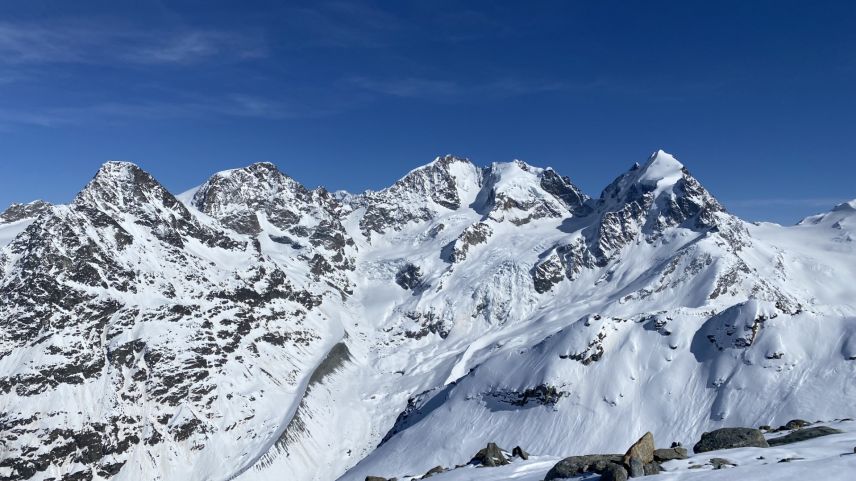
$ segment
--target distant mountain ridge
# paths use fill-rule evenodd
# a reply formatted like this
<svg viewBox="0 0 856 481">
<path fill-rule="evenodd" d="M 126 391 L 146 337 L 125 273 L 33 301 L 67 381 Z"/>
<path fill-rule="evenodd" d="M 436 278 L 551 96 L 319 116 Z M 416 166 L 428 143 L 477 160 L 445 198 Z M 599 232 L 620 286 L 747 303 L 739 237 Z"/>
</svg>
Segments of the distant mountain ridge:
<svg viewBox="0 0 856 481">
<path fill-rule="evenodd" d="M 175 196 L 141 168 L 128 162 L 107 162 L 69 205 L 13 205 L 0 220 L 0 480 L 273 480 L 362 480 L 369 475 L 396 477 L 464 463 L 489 441 L 550 456 L 615 451 L 651 429 L 659 439 L 689 440 L 716 426 L 780 423 L 809 414 L 820 420 L 854 416 L 851 400 L 856 394 L 856 200 L 788 227 L 747 223 L 728 212 L 674 156 L 659 150 L 615 179 L 598 197 L 588 197 L 569 177 L 519 161 L 481 166 L 452 155 L 439 157 L 379 191 L 343 195 L 308 189 L 267 162 L 215 174 L 197 188 Z"/>
</svg>

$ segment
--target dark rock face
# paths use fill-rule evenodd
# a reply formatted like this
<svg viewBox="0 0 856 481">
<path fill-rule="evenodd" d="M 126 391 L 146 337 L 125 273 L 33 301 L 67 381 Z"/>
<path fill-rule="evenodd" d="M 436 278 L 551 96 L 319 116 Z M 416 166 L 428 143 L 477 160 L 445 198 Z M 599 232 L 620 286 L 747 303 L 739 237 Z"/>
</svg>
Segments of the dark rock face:
<svg viewBox="0 0 856 481">
<path fill-rule="evenodd" d="M 751 428 L 724 428 L 703 434 L 700 441 L 693 448 L 695 454 L 722 449 L 729 449 L 743 447 L 760 447 L 765 448 L 769 446 L 763 435 L 759 430 Z"/>
<path fill-rule="evenodd" d="M 215 428 L 210 420 L 222 402 L 252 413 L 254 400 L 221 395 L 217 388 L 231 368 L 257 370 L 261 344 L 281 360 L 302 349 L 312 349 L 320 336 L 302 323 L 303 317 L 321 302 L 315 294 L 296 288 L 280 267 L 264 258 L 242 271 L 230 271 L 185 248 L 189 244 L 223 253 L 242 254 L 252 247 L 227 231 L 204 225 L 148 174 L 132 164 L 113 162 L 106 164 L 70 205 L 50 207 L 5 249 L 16 257 L 0 280 L 0 359 L 10 354 L 42 360 L 30 368 L 0 376 L 0 394 L 19 397 L 18 408 L 0 414 L 0 429 L 4 442 L 0 480 L 25 480 L 51 467 L 78 466 L 66 479 L 108 478 L 120 472 L 133 449 L 147 449 L 166 441 L 189 450 L 203 450 Z M 89 384 L 99 385 L 97 403 L 62 396 Z M 155 303 L 136 304 L 135 295 L 158 299 Z M 30 450 L 29 439 L 35 439 L 44 449 Z M 46 418 L 53 418 L 48 425 L 61 425 L 62 429 L 44 428 Z M 151 326 L 161 326 L 168 336 L 159 335 Z M 51 406 L 50 412 L 35 411 L 39 405 Z M 251 413 L 236 426 L 253 419 Z M 146 414 L 139 413 L 144 401 Z"/>
<path fill-rule="evenodd" d="M 490 226 L 485 223 L 481 222 L 471 226 L 464 230 L 455 242 L 453 243 L 449 260 L 453 263 L 459 263 L 466 259 L 468 253 L 472 247 L 486 242 L 493 232 Z"/>
<path fill-rule="evenodd" d="M 819 437 L 842 433 L 843 431 L 833 428 L 825 426 L 818 426 L 809 428 L 799 429 L 787 435 L 766 440 L 770 446 L 776 446 L 795 443 Z"/>
<path fill-rule="evenodd" d="M 575 186 L 567 176 L 561 176 L 553 170 L 548 168 L 541 174 L 540 184 L 541 188 L 563 202 L 566 207 L 572 212 L 583 210 L 588 197 L 580 189 Z"/>
<path fill-rule="evenodd" d="M 613 464 L 621 465 L 623 456 L 619 454 L 608 454 L 604 455 L 595 455 L 573 456 L 564 459 L 551 468 L 545 477 L 545 481 L 575 477 L 585 473 L 602 473 Z"/>
<path fill-rule="evenodd" d="M 509 460 L 505 456 L 500 448 L 494 443 L 488 443 L 487 447 L 482 449 L 474 456 L 470 462 L 472 464 L 479 464 L 486 467 L 495 467 L 509 464 Z"/>
<path fill-rule="evenodd" d="M 485 399 L 490 398 L 501 403 L 517 407 L 553 406 L 564 396 L 569 393 L 560 390 L 554 386 L 543 384 L 532 388 L 528 388 L 522 392 L 509 390 L 496 390 L 485 394 Z"/>
<path fill-rule="evenodd" d="M 456 209 L 462 206 L 458 190 L 458 180 L 453 173 L 454 168 L 459 167 L 470 172 L 474 182 L 481 183 L 481 171 L 468 160 L 448 155 L 438 158 L 430 164 L 413 171 L 390 187 L 378 192 L 368 192 L 358 199 L 356 207 L 365 207 L 365 213 L 360 220 L 360 228 L 364 236 L 371 238 L 372 231 L 379 234 L 400 229 L 410 223 L 431 220 L 436 212 L 431 208 L 431 204 L 447 209 Z"/>
<path fill-rule="evenodd" d="M 37 200 L 28 204 L 13 204 L 8 208 L 4 212 L 0 213 L 0 224 L 15 222 L 26 219 L 38 217 L 45 212 L 51 207 L 51 204 L 40 200 Z"/>
<path fill-rule="evenodd" d="M 256 236 L 262 232 L 261 219 L 283 233 L 272 234 L 268 236 L 272 241 L 289 246 L 311 261 L 312 272 L 318 280 L 323 279 L 332 283 L 343 292 L 351 292 L 351 286 L 342 272 L 354 269 L 354 242 L 346 233 L 340 219 L 343 207 L 339 201 L 322 188 L 311 191 L 281 172 L 272 163 L 257 163 L 245 168 L 214 174 L 194 195 L 191 204 L 202 212 L 216 219 L 225 226 L 241 234 Z"/>
<path fill-rule="evenodd" d="M 422 281 L 421 278 L 422 273 L 419 267 L 411 263 L 407 263 L 399 269 L 395 277 L 395 282 L 404 289 L 409 290 L 416 289 L 421 286 Z"/>
<path fill-rule="evenodd" d="M 529 456 L 529 454 L 519 446 L 516 446 L 512 451 L 512 456 L 517 457 L 524 460 L 528 460 Z"/>
</svg>

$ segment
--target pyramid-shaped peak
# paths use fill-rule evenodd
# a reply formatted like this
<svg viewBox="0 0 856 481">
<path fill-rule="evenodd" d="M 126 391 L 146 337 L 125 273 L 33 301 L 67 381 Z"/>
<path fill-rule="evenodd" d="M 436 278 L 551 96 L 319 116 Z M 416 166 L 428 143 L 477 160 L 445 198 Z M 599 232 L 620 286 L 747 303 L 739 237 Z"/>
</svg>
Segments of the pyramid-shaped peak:
<svg viewBox="0 0 856 481">
<path fill-rule="evenodd" d="M 85 204 L 102 208 L 116 208 L 121 210 L 131 205 L 145 205 L 155 200 L 160 203 L 172 205 L 176 202 L 172 195 L 152 176 L 134 163 L 123 161 L 108 161 L 102 165 L 94 177 L 74 199 L 73 204 L 79 205 Z"/>
<path fill-rule="evenodd" d="M 672 155 L 662 150 L 658 150 L 651 155 L 646 163 L 638 169 L 638 173 L 637 182 L 662 190 L 673 185 L 683 177 L 684 173 L 684 165 L 680 162 Z"/>
<path fill-rule="evenodd" d="M 106 162 L 101 166 L 96 174 L 95 178 L 104 178 L 122 180 L 131 180 L 143 170 L 134 163 L 126 161 L 111 160 Z"/>
</svg>

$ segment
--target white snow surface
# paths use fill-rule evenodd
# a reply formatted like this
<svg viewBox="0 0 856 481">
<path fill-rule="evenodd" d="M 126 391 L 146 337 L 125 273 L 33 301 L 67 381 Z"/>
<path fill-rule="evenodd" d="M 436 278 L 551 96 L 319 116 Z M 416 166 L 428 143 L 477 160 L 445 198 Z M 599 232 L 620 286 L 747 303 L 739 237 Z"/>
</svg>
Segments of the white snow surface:
<svg viewBox="0 0 856 481">
<path fill-rule="evenodd" d="M 838 481 L 851 480 L 856 466 L 856 454 L 853 449 L 856 444 L 856 424 L 852 421 L 837 421 L 823 424 L 845 432 L 797 443 L 769 448 L 741 448 L 713 451 L 689 456 L 687 460 L 675 460 L 663 464 L 664 471 L 657 475 L 643 477 L 647 481 L 661 481 L 668 480 L 691 481 L 699 480 L 728 481 L 736 479 L 751 481 L 764 481 L 768 480 L 797 481 L 821 480 Z M 482 468 L 471 465 L 434 475 L 431 479 L 438 481 L 493 481 L 498 480 L 541 481 L 547 473 L 561 458 L 546 456 L 531 456 L 527 462 L 514 457 L 511 464 L 493 468 Z M 710 458 L 722 458 L 734 464 L 716 470 L 710 463 Z M 570 479 L 597 479 L 595 475 Z M 420 479 L 404 477 L 402 481 Z"/>
<path fill-rule="evenodd" d="M 258 208 L 259 234 L 232 233 L 217 220 L 249 207 L 221 202 L 206 216 L 194 203 L 202 186 L 178 196 L 198 226 L 246 245 L 229 250 L 186 239 L 182 263 L 140 218 L 176 218 L 175 209 L 151 196 L 134 215 L 124 210 L 128 190 L 119 187 L 107 197 L 85 191 L 81 198 L 115 218 L 134 238 L 132 247 L 117 254 L 118 263 L 141 272 L 154 286 L 174 284 L 174 299 L 153 286 L 134 293 L 86 287 L 93 295 L 144 310 L 166 308 L 178 299 L 201 306 L 202 312 L 217 308 L 204 294 L 224 286 L 238 287 L 259 273 L 282 269 L 291 285 L 320 297 L 320 306 L 304 309 L 291 300 L 277 300 L 258 311 L 275 315 L 253 334 L 306 331 L 313 339 L 305 345 L 241 344 L 213 380 L 212 404 L 168 407 L 147 399 L 121 404 L 120 412 L 148 415 L 147 433 L 157 429 L 166 439 L 157 446 L 134 443 L 118 476 L 92 478 L 121 480 L 362 481 L 367 475 L 404 478 L 423 474 L 432 467 L 464 465 L 489 441 L 510 449 L 519 444 L 533 456 L 501 468 L 460 468 L 434 477 L 439 481 L 496 479 L 539 480 L 560 459 L 569 455 L 622 451 L 647 430 L 664 444 L 678 439 L 691 446 L 703 432 L 726 426 L 780 425 L 793 418 L 829 420 L 856 416 L 856 298 L 856 200 L 790 227 L 747 223 L 717 209 L 670 221 L 691 179 L 676 158 L 660 150 L 620 178 L 615 199 L 586 200 L 585 209 L 573 209 L 541 183 L 547 171 L 516 160 L 483 168 L 449 155 L 413 171 L 384 191 L 329 198 L 340 205 L 322 210 L 315 204 L 323 193 L 301 190 L 294 180 L 258 181 L 264 191 L 237 185 L 235 199 L 278 198 L 278 208 L 301 213 L 293 228 L 276 227 Z M 838 456 L 856 444 L 855 423 L 837 422 L 844 434 L 762 451 L 744 449 L 700 455 L 666 465 L 668 471 L 652 479 L 791 479 L 841 479 L 856 466 L 856 456 Z M 0 392 L 0 407 L 24 417 L 52 410 L 76 412 L 43 421 L 81 426 L 114 411 L 115 381 L 107 371 L 96 382 L 65 384 L 34 397 Z M 110 347 L 138 339 L 172 349 L 191 344 L 203 318 L 140 323 L 109 341 Z M 55 360 L 40 346 L 19 346 L 0 359 L 0 376 L 28 373 Z M 0 227 L 0 287 L 20 274 L 14 240 L 32 220 Z M 294 234 L 336 220 L 352 243 L 338 253 Z M 203 418 L 206 431 L 181 441 L 170 428 Z M 719 455 L 740 465 L 729 470 L 687 469 Z M 535 268 L 549 261 L 556 276 L 546 290 L 534 284 Z M 110 248 L 115 241 L 96 225 L 78 233 Z M 45 479 L 88 467 L 69 463 L 38 473 L 33 479 Z M 345 257 L 332 271 L 319 273 L 310 259 Z M 123 183 L 131 180 L 127 164 L 110 164 L 104 170 Z M 396 279 L 411 266 L 418 271 L 418 282 L 405 288 Z M 625 197 L 642 192 L 654 208 L 634 208 Z M 593 242 L 609 235 L 610 255 L 599 258 Z M 53 207 L 57 219 L 78 219 L 73 207 Z M 247 174 L 236 169 L 212 176 L 221 183 Z M 203 279 L 202 284 L 173 282 L 191 273 Z M 171 424 L 164 429 L 153 419 L 168 410 Z M 227 311 L 208 319 L 218 323 L 232 315 Z M 779 457 L 804 457 L 799 461 L 777 464 Z M 541 388 L 551 389 L 555 396 L 539 397 Z"/>
</svg>

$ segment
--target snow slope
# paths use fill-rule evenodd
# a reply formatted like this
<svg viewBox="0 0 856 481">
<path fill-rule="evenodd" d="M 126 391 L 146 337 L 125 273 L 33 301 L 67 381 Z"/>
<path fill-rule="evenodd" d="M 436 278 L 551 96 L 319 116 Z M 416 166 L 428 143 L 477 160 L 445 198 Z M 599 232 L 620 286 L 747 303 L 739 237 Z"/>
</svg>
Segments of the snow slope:
<svg viewBox="0 0 856 481">
<path fill-rule="evenodd" d="M 12 238 L 0 253 L 0 432 L 14 434 L 0 443 L 0 479 L 273 480 L 362 481 L 368 475 L 397 477 L 465 463 L 488 442 L 523 447 L 534 455 L 529 463 L 496 469 L 513 479 L 538 479 L 559 459 L 570 454 L 622 451 L 644 431 L 653 431 L 659 440 L 695 441 L 701 433 L 720 426 L 780 424 L 792 418 L 833 419 L 855 415 L 850 401 L 856 394 L 856 258 L 853 248 L 856 212 L 851 202 L 790 227 L 747 223 L 731 215 L 674 156 L 659 150 L 615 179 L 598 197 L 587 197 L 568 177 L 518 161 L 480 167 L 457 156 L 441 156 L 381 191 L 345 196 L 305 188 L 267 162 L 216 174 L 198 187 L 175 198 L 140 168 L 126 163 L 107 163 L 71 205 L 51 207 L 27 228 L 0 223 L 0 235 Z M 470 470 L 477 480 L 493 470 Z"/>
<path fill-rule="evenodd" d="M 840 421 L 824 424 L 845 432 L 788 445 L 766 448 L 742 448 L 714 451 L 689 456 L 687 460 L 677 460 L 664 463 L 664 472 L 658 475 L 646 476 L 645 480 L 657 481 L 668 480 L 688 481 L 703 480 L 726 480 L 740 479 L 750 481 L 776 480 L 791 481 L 801 481 L 819 479 L 841 481 L 850 479 L 856 466 L 856 424 L 852 421 Z M 561 458 L 542 456 L 531 456 L 528 462 L 516 459 L 511 464 L 494 468 L 478 468 L 472 465 L 438 474 L 431 478 L 437 481 L 490 481 L 495 480 L 540 481 Z M 717 470 L 709 463 L 711 458 L 725 459 L 735 464 Z"/>
</svg>

